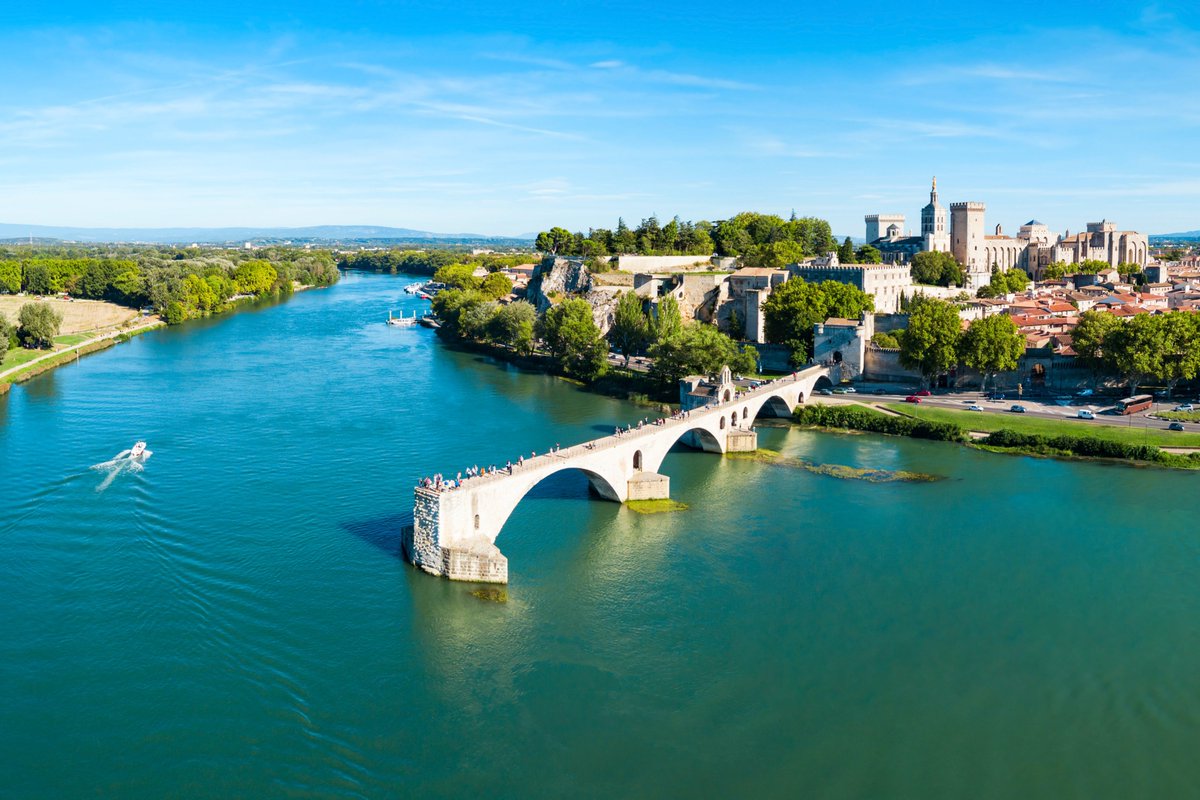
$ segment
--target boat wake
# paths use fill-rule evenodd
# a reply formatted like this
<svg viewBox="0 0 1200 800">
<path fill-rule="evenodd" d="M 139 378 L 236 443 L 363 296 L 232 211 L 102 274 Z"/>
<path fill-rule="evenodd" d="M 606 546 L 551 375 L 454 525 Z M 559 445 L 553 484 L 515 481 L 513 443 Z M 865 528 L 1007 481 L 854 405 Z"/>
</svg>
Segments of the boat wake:
<svg viewBox="0 0 1200 800">
<path fill-rule="evenodd" d="M 107 489 L 118 476 L 123 473 L 143 472 L 145 461 L 152 455 L 152 451 L 143 449 L 138 455 L 134 455 L 132 449 L 125 449 L 108 461 L 92 465 L 91 470 L 107 473 L 102 481 L 95 490 L 100 493 Z"/>
</svg>

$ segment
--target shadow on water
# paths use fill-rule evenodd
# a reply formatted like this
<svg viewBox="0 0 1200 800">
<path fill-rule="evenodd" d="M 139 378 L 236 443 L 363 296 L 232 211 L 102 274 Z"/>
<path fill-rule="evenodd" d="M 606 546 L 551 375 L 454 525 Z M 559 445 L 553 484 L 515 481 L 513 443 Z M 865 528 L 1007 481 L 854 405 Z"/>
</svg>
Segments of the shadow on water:
<svg viewBox="0 0 1200 800">
<path fill-rule="evenodd" d="M 401 531 L 403 527 L 413 524 L 413 516 L 411 512 L 366 520 L 339 523 L 339 527 L 384 552 L 397 558 L 403 559 Z"/>
</svg>

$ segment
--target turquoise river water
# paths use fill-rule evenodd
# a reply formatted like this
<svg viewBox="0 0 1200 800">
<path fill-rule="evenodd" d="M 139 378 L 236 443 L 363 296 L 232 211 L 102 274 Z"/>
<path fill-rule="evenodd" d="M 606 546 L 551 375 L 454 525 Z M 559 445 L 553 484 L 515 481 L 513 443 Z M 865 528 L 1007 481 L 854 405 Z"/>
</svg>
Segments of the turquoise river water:
<svg viewBox="0 0 1200 800">
<path fill-rule="evenodd" d="M 0 404 L 0 797 L 553 797 L 1108 798 L 1193 796 L 1200 781 L 1200 505 L 1195 474 L 993 455 L 944 444 L 764 428 L 759 444 L 817 462 L 938 473 L 945 481 L 874 484 L 681 450 L 663 464 L 685 512 L 647 516 L 587 496 L 585 478 L 567 473 L 533 489 L 498 538 L 512 571 L 506 604 L 480 600 L 465 586 L 421 574 L 397 556 L 416 478 L 596 437 L 645 410 L 441 346 L 429 330 L 385 327 L 387 311 L 417 308 L 401 277 L 349 275 L 338 286 L 221 318 L 157 331 L 18 386 Z M 140 438 L 154 451 L 142 470 L 96 468 Z"/>
</svg>

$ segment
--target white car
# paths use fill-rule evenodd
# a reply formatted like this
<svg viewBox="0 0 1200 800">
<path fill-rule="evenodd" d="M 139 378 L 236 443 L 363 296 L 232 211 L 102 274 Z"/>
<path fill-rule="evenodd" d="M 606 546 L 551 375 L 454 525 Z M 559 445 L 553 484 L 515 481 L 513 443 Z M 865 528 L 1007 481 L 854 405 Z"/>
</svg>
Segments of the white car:
<svg viewBox="0 0 1200 800">
<path fill-rule="evenodd" d="M 976 411 L 981 412 L 985 410 L 977 404 L 971 404 L 967 410 L 972 411 Z"/>
<path fill-rule="evenodd" d="M 1190 403 L 1186 403 L 1178 405 L 1174 409 L 1174 411 L 1179 412 L 1190 412 L 1194 411 L 1194 406 Z"/>
<path fill-rule="evenodd" d="M 1086 409 L 1082 409 L 1078 411 L 1077 416 L 1078 419 L 1091 420 L 1095 420 L 1095 414 L 1091 411 Z"/>
</svg>

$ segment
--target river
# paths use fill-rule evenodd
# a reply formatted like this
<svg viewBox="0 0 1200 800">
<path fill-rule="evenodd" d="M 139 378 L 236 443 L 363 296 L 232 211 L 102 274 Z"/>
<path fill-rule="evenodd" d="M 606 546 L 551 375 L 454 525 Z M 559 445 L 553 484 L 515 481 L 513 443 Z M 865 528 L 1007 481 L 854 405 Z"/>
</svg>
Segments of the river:
<svg viewBox="0 0 1200 800">
<path fill-rule="evenodd" d="M 687 511 L 649 516 L 588 497 L 581 475 L 547 480 L 518 507 L 497 542 L 511 564 L 507 603 L 480 600 L 466 586 L 423 575 L 398 557 L 398 535 L 417 477 L 590 439 L 646 412 L 555 380 L 445 349 L 428 330 L 385 327 L 386 313 L 417 308 L 401 277 L 349 274 L 338 286 L 219 318 L 156 331 L 16 387 L 0 403 L 0 797 L 45 797 L 734 796 L 748 797 L 1099 798 L 1190 795 L 1200 780 L 1200 539 L 1195 474 L 986 454 L 947 444 L 764 428 L 759 445 L 818 462 L 938 473 L 938 483 L 869 483 L 693 452 L 672 453 L 662 467 Z M 154 451 L 141 472 L 91 470 L 140 438 Z"/>
</svg>

